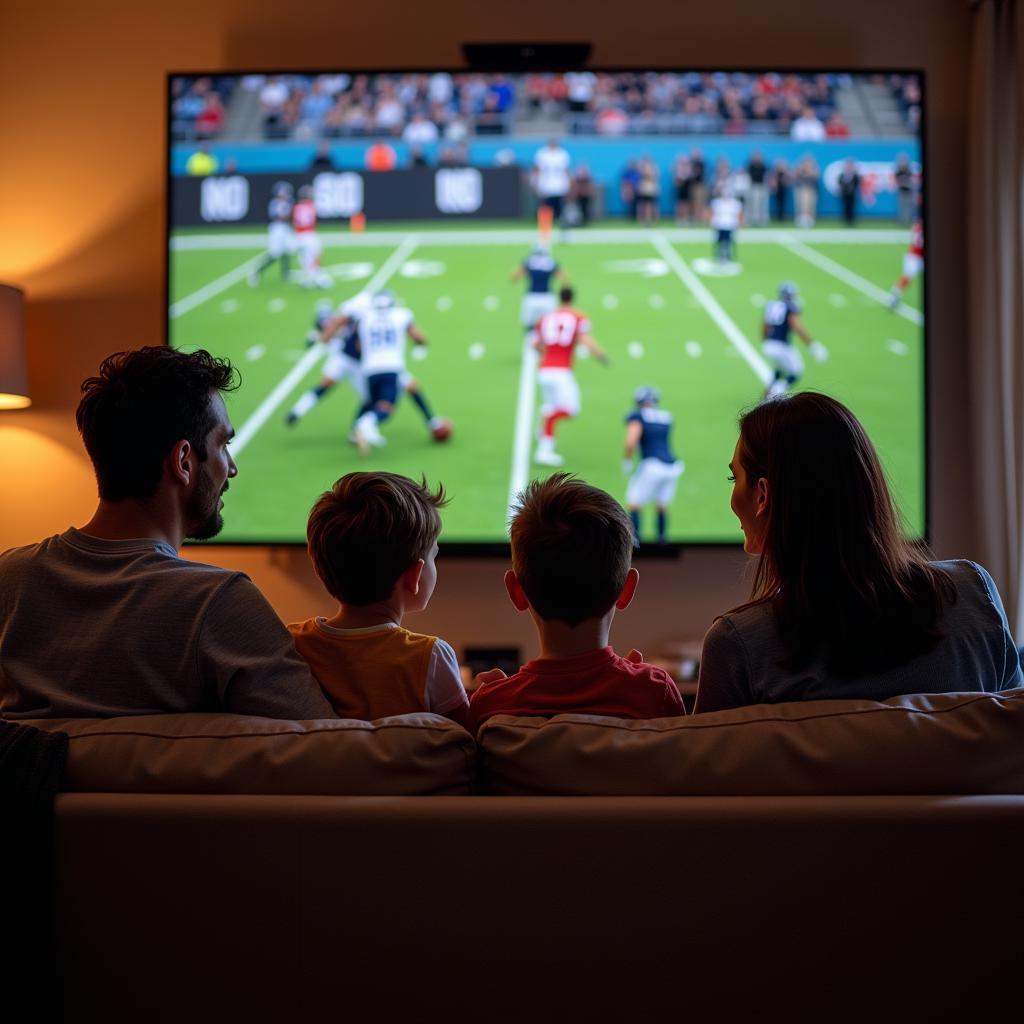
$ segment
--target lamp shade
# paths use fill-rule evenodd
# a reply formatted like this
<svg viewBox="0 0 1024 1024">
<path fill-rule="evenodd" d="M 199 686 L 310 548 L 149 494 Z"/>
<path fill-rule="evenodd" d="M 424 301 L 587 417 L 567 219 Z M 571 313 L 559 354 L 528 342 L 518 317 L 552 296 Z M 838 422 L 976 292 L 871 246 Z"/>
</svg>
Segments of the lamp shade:
<svg viewBox="0 0 1024 1024">
<path fill-rule="evenodd" d="M 23 408 L 32 404 L 28 394 L 26 359 L 26 339 L 24 313 L 24 293 L 16 287 L 0 284 L 0 410 Z"/>
</svg>

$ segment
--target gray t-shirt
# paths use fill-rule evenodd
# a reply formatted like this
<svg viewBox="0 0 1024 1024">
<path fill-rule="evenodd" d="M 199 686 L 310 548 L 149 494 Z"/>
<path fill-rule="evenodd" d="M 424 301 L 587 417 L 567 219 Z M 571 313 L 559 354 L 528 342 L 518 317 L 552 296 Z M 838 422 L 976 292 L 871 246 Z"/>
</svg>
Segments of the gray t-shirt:
<svg viewBox="0 0 1024 1024">
<path fill-rule="evenodd" d="M 170 544 L 150 539 L 102 540 L 71 528 L 63 534 L 0 554 L 0 714 L 7 718 L 107 717 L 168 712 L 223 711 L 276 718 L 311 719 L 336 717 L 271 606 L 245 574 L 182 559 Z"/>
<path fill-rule="evenodd" d="M 830 699 L 859 699 L 882 700 L 905 694 L 1003 690 L 1024 686 L 1019 658 L 996 585 L 985 568 L 966 559 L 933 563 L 950 574 L 956 589 L 956 601 L 946 606 L 939 624 L 943 636 L 933 649 L 905 664 L 859 677 L 838 679 L 827 671 L 820 657 L 797 671 L 780 668 L 785 652 L 770 606 L 763 604 L 721 617 L 712 624 L 704 639 L 695 712 L 700 713 L 759 703 Z"/>
</svg>

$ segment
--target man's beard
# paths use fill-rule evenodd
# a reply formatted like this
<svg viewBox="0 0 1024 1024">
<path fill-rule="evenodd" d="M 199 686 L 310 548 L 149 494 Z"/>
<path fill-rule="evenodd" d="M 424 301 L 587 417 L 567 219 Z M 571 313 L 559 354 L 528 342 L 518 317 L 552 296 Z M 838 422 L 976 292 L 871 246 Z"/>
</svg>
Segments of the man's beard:
<svg viewBox="0 0 1024 1024">
<path fill-rule="evenodd" d="M 203 540 L 210 539 L 217 535 L 223 527 L 223 518 L 219 510 L 220 496 L 227 488 L 227 483 L 218 491 L 206 473 L 205 468 L 201 468 L 199 482 L 186 510 L 187 518 L 186 536 L 193 540 Z"/>
</svg>

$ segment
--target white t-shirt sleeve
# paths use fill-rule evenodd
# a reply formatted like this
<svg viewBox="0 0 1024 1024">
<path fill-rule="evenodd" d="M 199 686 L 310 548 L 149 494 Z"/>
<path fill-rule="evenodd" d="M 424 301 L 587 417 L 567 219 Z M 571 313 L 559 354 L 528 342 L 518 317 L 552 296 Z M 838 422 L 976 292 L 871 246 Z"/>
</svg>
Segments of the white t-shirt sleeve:
<svg viewBox="0 0 1024 1024">
<path fill-rule="evenodd" d="M 438 638 L 434 644 L 428 665 L 425 692 L 427 710 L 436 714 L 447 715 L 454 710 L 461 708 L 468 708 L 469 700 L 462 683 L 458 659 L 452 647 L 442 639 Z"/>
</svg>

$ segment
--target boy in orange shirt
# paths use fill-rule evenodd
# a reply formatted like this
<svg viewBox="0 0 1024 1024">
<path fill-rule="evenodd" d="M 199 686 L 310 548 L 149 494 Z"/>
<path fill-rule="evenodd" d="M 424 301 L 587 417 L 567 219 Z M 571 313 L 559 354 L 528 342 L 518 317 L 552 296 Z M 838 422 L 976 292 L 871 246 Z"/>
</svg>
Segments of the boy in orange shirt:
<svg viewBox="0 0 1024 1024">
<path fill-rule="evenodd" d="M 505 585 L 514 607 L 532 614 L 540 639 L 540 656 L 508 678 L 499 670 L 483 673 L 470 701 L 469 727 L 472 732 L 493 715 L 547 716 L 568 712 L 628 718 L 661 718 L 686 714 L 680 695 L 668 672 L 642 661 L 618 656 L 607 642 L 615 609 L 625 609 L 633 598 L 639 575 L 630 565 L 634 542 L 631 522 L 622 506 L 605 492 L 562 472 L 541 481 L 533 481 L 518 497 L 511 528 L 512 569 L 505 574 Z"/>
<path fill-rule="evenodd" d="M 406 613 L 425 609 L 436 583 L 437 539 L 442 528 L 438 509 L 447 504 L 442 486 L 432 493 L 427 487 L 397 474 L 356 472 L 343 477 L 318 499 L 310 514 L 307 531 L 309 556 L 324 587 L 340 604 L 332 618 L 319 617 L 288 625 L 296 647 L 340 717 L 366 720 L 419 711 L 435 712 L 464 725 L 469 707 L 455 652 L 444 640 L 404 630 L 401 624 Z"/>
</svg>

